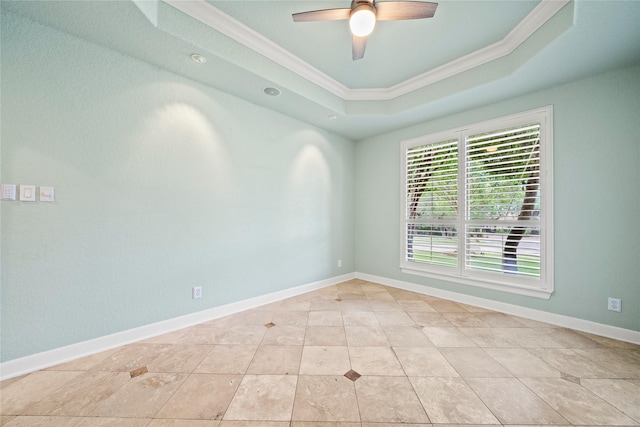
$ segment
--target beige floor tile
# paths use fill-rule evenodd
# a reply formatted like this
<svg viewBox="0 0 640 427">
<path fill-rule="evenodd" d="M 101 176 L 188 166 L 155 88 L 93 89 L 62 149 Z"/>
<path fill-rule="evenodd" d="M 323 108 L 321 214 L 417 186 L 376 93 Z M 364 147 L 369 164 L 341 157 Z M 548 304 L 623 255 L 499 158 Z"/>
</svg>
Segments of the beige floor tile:
<svg viewBox="0 0 640 427">
<path fill-rule="evenodd" d="M 300 367 L 300 375 L 343 375 L 351 369 L 351 365 L 349 357 L 349 352 L 347 347 L 335 346 L 304 346 Z"/>
<path fill-rule="evenodd" d="M 432 423 L 455 424 L 497 424 L 498 421 L 491 412 L 470 388 L 462 378 L 425 377 L 411 377 L 410 380 Z"/>
<path fill-rule="evenodd" d="M 306 329 L 304 326 L 283 326 L 277 325 L 268 329 L 262 341 L 262 345 L 303 345 L 305 337 Z"/>
<path fill-rule="evenodd" d="M 576 351 L 569 349 L 530 349 L 530 352 L 561 372 L 580 378 L 619 378 L 619 375 L 584 357 Z"/>
<path fill-rule="evenodd" d="M 475 313 L 463 312 L 446 312 L 442 313 L 444 318 L 448 320 L 451 324 L 457 327 L 472 328 L 485 328 L 489 326 L 479 318 Z"/>
<path fill-rule="evenodd" d="M 380 325 L 385 326 L 414 326 L 415 322 L 406 312 L 402 311 L 385 311 L 383 312 L 376 312 L 376 316 Z"/>
<path fill-rule="evenodd" d="M 207 419 L 218 420 L 222 418 L 239 386 L 242 377 L 238 375 L 192 374 L 180 387 L 159 411 L 155 417 L 160 418 Z"/>
<path fill-rule="evenodd" d="M 384 332 L 381 326 L 345 326 L 345 330 L 347 342 L 350 347 L 355 346 L 389 346 L 391 345 Z"/>
<path fill-rule="evenodd" d="M 176 372 L 191 373 L 214 348 L 214 345 L 175 344 L 155 358 L 147 366 L 149 372 Z"/>
<path fill-rule="evenodd" d="M 441 355 L 440 351 L 434 348 L 407 347 L 393 348 L 407 376 L 451 377 L 460 377 L 457 372 L 445 358 Z"/>
<path fill-rule="evenodd" d="M 3 415 L 31 415 L 23 411 L 28 407 L 34 403 L 45 399 L 55 391 L 65 384 L 73 380 L 83 373 L 79 371 L 40 371 L 29 374 L 17 381 L 13 382 L 8 387 L 3 387 L 0 393 L 0 407 Z"/>
<path fill-rule="evenodd" d="M 357 291 L 353 290 L 355 291 L 344 292 L 340 292 L 338 293 L 338 297 L 343 300 L 366 300 L 366 296 L 364 292 L 360 290 Z"/>
<path fill-rule="evenodd" d="M 485 348 L 484 351 L 506 368 L 516 377 L 543 377 L 560 378 L 560 372 L 539 358 L 535 356 L 526 349 L 500 348 Z"/>
<path fill-rule="evenodd" d="M 451 327 L 453 326 L 442 314 L 438 313 L 417 311 L 409 311 L 407 312 L 417 325 L 428 327 Z"/>
<path fill-rule="evenodd" d="M 415 311 L 416 312 L 427 312 L 434 313 L 438 312 L 425 301 L 418 299 L 413 299 L 411 300 L 397 300 L 398 304 L 406 311 L 409 312 Z"/>
<path fill-rule="evenodd" d="M 293 420 L 302 421 L 355 421 L 359 423 L 360 419 L 353 381 L 342 376 L 299 376 L 293 412 Z"/>
<path fill-rule="evenodd" d="M 184 335 L 188 332 L 189 328 L 184 328 L 178 330 L 160 335 L 141 341 L 140 343 L 159 344 L 175 344 L 180 342 Z"/>
<path fill-rule="evenodd" d="M 566 348 L 570 348 L 574 349 L 581 348 L 604 348 L 604 345 L 583 335 L 568 329 L 562 328 L 558 328 L 548 331 L 548 334 L 551 339 Z"/>
<path fill-rule="evenodd" d="M 219 426 L 220 421 L 214 420 L 195 420 L 173 419 L 153 419 L 146 427 L 215 427 Z"/>
<path fill-rule="evenodd" d="M 351 369 L 357 372 L 361 375 L 375 375 L 398 376 L 403 376 L 404 372 L 401 365 L 392 349 L 388 347 L 349 347 L 349 352 L 351 363 Z"/>
<path fill-rule="evenodd" d="M 370 300 L 369 304 L 371 308 L 374 312 L 397 311 L 401 312 L 404 311 L 402 306 L 395 301 L 390 301 Z"/>
<path fill-rule="evenodd" d="M 289 427 L 290 423 L 289 422 L 285 422 L 263 421 L 265 420 L 257 421 L 228 421 L 222 420 L 218 426 L 219 427 Z"/>
<path fill-rule="evenodd" d="M 17 417 L 15 416 L 10 416 L 0 415 L 0 426 L 4 426 L 15 418 Z"/>
<path fill-rule="evenodd" d="M 529 348 L 561 348 L 564 346 L 557 342 L 550 337 L 549 334 L 554 329 L 542 328 L 530 328 L 494 328 L 495 334 L 512 343 L 514 347 Z"/>
<path fill-rule="evenodd" d="M 629 381 L 612 379 L 586 379 L 581 381 L 581 385 L 589 390 L 628 416 L 632 418 L 640 424 L 640 386 Z"/>
<path fill-rule="evenodd" d="M 352 312 L 371 311 L 372 309 L 370 303 L 371 302 L 367 300 L 364 299 L 360 300 L 344 300 L 340 301 L 339 306 L 340 311 L 344 313 L 348 312 Z"/>
<path fill-rule="evenodd" d="M 306 332 L 304 343 L 305 345 L 316 346 L 329 346 L 333 345 L 342 346 L 346 346 L 347 344 L 344 327 L 340 326 L 308 326 Z"/>
<path fill-rule="evenodd" d="M 335 299 L 320 299 L 311 301 L 310 306 L 310 311 L 341 311 L 340 307 L 341 307 L 340 303 L 343 302 Z M 337 294 L 334 298 L 338 298 Z"/>
<path fill-rule="evenodd" d="M 521 381 L 571 423 L 575 425 L 634 425 L 634 421 L 580 385 L 560 379 L 538 378 L 522 378 Z"/>
<path fill-rule="evenodd" d="M 263 339 L 268 329 L 268 328 L 264 326 L 239 326 L 231 328 L 218 340 L 219 344 L 232 345 L 259 345 Z"/>
<path fill-rule="evenodd" d="M 483 378 L 490 377 L 512 377 L 512 374 L 480 348 L 443 348 L 439 351 L 462 377 L 479 377 Z"/>
<path fill-rule="evenodd" d="M 429 419 L 409 381 L 406 377 L 364 376 L 355 381 L 357 399 L 360 411 L 361 421 L 366 422 L 395 423 L 430 423 Z"/>
<path fill-rule="evenodd" d="M 544 401 L 515 378 L 466 378 L 468 384 L 491 410 L 496 417 L 504 424 L 569 424 L 566 420 Z"/>
<path fill-rule="evenodd" d="M 309 313 L 307 326 L 343 326 L 342 312 L 338 311 L 311 311 Z"/>
<path fill-rule="evenodd" d="M 360 427 L 431 427 L 431 423 L 422 423 L 418 424 L 412 423 L 406 424 L 408 423 L 362 423 Z M 465 427 L 482 427 L 480 426 L 463 426 Z M 457 427 L 455 426 L 445 426 L 448 427 Z M 490 427 L 488 426 L 481 426 L 484 427 Z M 500 425 L 496 427 L 501 427 Z"/>
<path fill-rule="evenodd" d="M 584 332 L 580 331 L 575 331 L 575 332 L 584 336 L 601 344 L 606 348 L 617 349 L 621 349 L 640 350 L 640 344 L 636 344 L 628 342 L 616 340 L 611 338 L 599 336 Z"/>
<path fill-rule="evenodd" d="M 126 385 L 131 379 L 129 373 L 104 371 L 90 371 L 84 372 L 63 384 L 47 396 L 34 402 L 22 411 L 23 413 L 33 415 L 72 416 L 88 416 L 98 404 Z"/>
<path fill-rule="evenodd" d="M 246 374 L 286 375 L 297 375 L 299 372 L 303 346 L 260 346 L 254 356 L 247 370 Z"/>
<path fill-rule="evenodd" d="M 291 421 L 291 427 L 361 427 L 361 423 L 357 422 L 318 422 L 296 421 Z M 386 427 L 383 425 L 377 425 L 380 427 Z M 412 427 L 410 426 L 402 425 L 405 427 Z"/>
<path fill-rule="evenodd" d="M 231 324 L 235 326 L 262 326 L 267 323 L 272 322 L 275 313 L 274 310 L 260 308 L 239 313 L 232 316 L 232 320 Z"/>
<path fill-rule="evenodd" d="M 521 322 L 516 318 L 512 316 L 506 314 L 494 312 L 490 312 L 475 313 L 476 317 L 489 327 L 496 328 L 520 328 L 525 327 L 525 324 Z"/>
<path fill-rule="evenodd" d="M 378 318 L 376 316 L 374 312 L 347 312 L 342 314 L 344 325 L 346 327 L 372 327 L 379 326 Z"/>
<path fill-rule="evenodd" d="M 298 376 L 262 375 L 245 375 L 225 415 L 223 420 L 256 420 L 279 421 L 287 421 L 291 419 Z"/>
<path fill-rule="evenodd" d="M 144 427 L 148 425 L 151 420 L 144 418 L 103 418 L 87 417 L 82 419 L 75 427 Z"/>
<path fill-rule="evenodd" d="M 272 322 L 280 326 L 307 326 L 309 313 L 306 311 L 286 311 L 282 312 L 276 312 L 273 317 Z"/>
<path fill-rule="evenodd" d="M 385 291 L 365 291 L 366 299 L 370 301 L 378 300 L 379 301 L 395 301 L 395 300 L 392 295 Z"/>
<path fill-rule="evenodd" d="M 202 361 L 195 370 L 196 373 L 240 374 L 245 373 L 255 354 L 258 347 L 251 345 L 216 345 L 213 349 Z"/>
<path fill-rule="evenodd" d="M 476 344 L 456 328 L 452 327 L 424 327 L 423 331 L 433 344 L 437 347 L 477 347 Z"/>
<path fill-rule="evenodd" d="M 434 347 L 434 345 L 427 337 L 422 330 L 422 328 L 418 328 L 414 326 L 383 326 L 383 330 L 391 346 L 396 347 Z"/>
<path fill-rule="evenodd" d="M 192 344 L 211 345 L 219 343 L 222 338 L 227 334 L 231 328 L 227 325 L 225 325 L 220 321 L 216 322 L 199 325 L 186 329 L 178 341 L 178 343 Z"/>
<path fill-rule="evenodd" d="M 152 418 L 161 407 L 165 404 L 186 378 L 187 374 L 171 373 L 149 373 L 131 379 L 122 387 L 108 397 L 97 404 L 90 416 L 111 417 Z"/>
<path fill-rule="evenodd" d="M 81 418 L 65 417 L 37 416 L 18 416 L 13 419 L 4 426 L 9 427 L 75 427 L 81 420 Z"/>
<path fill-rule="evenodd" d="M 640 379 L 640 350 L 624 349 L 574 349 L 575 353 L 599 365 L 604 367 L 608 370 L 615 373 L 619 377 L 635 379 Z"/>
<path fill-rule="evenodd" d="M 498 330 L 493 328 L 459 328 L 459 331 L 469 338 L 478 346 L 484 348 L 521 348 L 520 344 L 506 336 Z"/>
<path fill-rule="evenodd" d="M 97 370 L 101 370 L 125 372 L 129 372 L 135 369 L 146 366 L 167 350 L 172 347 L 166 344 L 134 343 L 125 346 L 113 353 L 105 359 L 95 365 L 92 369 Z"/>
<path fill-rule="evenodd" d="M 468 313 L 468 310 L 461 304 L 452 301 L 442 300 L 437 301 L 433 301 L 429 303 L 436 311 L 441 313 L 452 312 L 457 312 Z"/>
</svg>

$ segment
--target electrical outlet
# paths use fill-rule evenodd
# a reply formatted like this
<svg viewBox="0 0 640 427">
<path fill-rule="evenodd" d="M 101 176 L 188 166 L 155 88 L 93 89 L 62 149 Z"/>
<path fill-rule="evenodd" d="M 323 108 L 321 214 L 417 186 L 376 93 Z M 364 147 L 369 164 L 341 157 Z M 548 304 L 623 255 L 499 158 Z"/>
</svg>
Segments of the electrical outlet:
<svg viewBox="0 0 640 427">
<path fill-rule="evenodd" d="M 192 299 L 197 299 L 202 298 L 202 287 L 193 287 L 192 290 Z"/>
<path fill-rule="evenodd" d="M 343 260 L 339 259 L 337 261 L 337 267 L 340 268 L 342 267 L 342 261 Z"/>
<path fill-rule="evenodd" d="M 608 298 L 608 310 L 612 311 L 621 312 L 621 299 L 613 298 Z"/>
</svg>

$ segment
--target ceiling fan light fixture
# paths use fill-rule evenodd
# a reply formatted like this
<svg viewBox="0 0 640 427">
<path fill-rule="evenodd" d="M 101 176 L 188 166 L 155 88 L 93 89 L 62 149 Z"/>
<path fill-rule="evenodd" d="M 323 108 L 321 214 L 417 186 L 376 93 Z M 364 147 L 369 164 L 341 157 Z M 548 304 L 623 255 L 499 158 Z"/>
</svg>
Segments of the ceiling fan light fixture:
<svg viewBox="0 0 640 427">
<path fill-rule="evenodd" d="M 365 37 L 372 33 L 376 22 L 376 15 L 374 6 L 368 3 L 358 5 L 352 9 L 349 20 L 350 29 L 353 35 L 359 37 Z"/>
</svg>

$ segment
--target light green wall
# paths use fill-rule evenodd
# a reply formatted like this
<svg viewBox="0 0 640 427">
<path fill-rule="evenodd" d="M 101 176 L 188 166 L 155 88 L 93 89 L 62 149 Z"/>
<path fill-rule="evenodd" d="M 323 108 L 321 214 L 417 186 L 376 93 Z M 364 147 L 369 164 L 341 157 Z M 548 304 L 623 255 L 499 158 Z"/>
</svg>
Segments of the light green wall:
<svg viewBox="0 0 640 427">
<path fill-rule="evenodd" d="M 7 183 L 55 186 L 55 203 L 1 202 L 2 255 L 1 314 L 2 362 L 193 312 L 321 280 L 354 271 L 354 142 L 54 30 L 3 12 L 1 58 L 1 181 Z M 203 299 L 191 300 L 191 286 L 203 286 Z M 336 268 L 338 258 L 343 259 L 343 268 Z"/>
<path fill-rule="evenodd" d="M 640 66 L 634 66 L 475 109 L 385 135 L 358 142 L 356 148 L 356 271 L 519 305 L 634 330 L 640 330 L 640 149 L 638 126 L 640 119 Z M 399 270 L 400 248 L 400 144 L 402 140 L 552 104 L 554 108 L 554 133 L 555 293 L 547 301 L 403 274 Z M 608 296 L 622 298 L 622 313 L 607 311 Z"/>
</svg>

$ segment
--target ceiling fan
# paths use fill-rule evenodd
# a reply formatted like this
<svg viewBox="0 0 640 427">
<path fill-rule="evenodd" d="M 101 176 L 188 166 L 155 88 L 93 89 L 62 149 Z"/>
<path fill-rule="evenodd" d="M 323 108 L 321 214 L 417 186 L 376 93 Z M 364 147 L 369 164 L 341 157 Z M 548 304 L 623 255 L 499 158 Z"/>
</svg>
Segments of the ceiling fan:
<svg viewBox="0 0 640 427">
<path fill-rule="evenodd" d="M 352 56 L 354 61 L 363 58 L 366 45 L 367 36 L 373 31 L 377 20 L 400 20 L 430 18 L 434 16 L 438 4 L 432 2 L 410 1 L 386 1 L 378 3 L 374 0 L 352 0 L 350 8 L 317 10 L 297 13 L 292 15 L 294 22 L 348 20 L 352 34 Z"/>
</svg>

